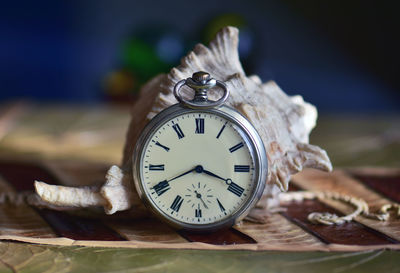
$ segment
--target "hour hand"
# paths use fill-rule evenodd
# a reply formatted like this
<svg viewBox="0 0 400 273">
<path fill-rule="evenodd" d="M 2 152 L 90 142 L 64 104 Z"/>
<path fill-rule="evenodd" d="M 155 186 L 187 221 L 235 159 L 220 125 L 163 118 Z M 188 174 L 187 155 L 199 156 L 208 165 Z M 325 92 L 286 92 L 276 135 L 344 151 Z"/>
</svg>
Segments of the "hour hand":
<svg viewBox="0 0 400 273">
<path fill-rule="evenodd" d="M 229 178 L 225 179 L 209 171 L 202 168 L 202 172 L 206 174 L 224 181 L 228 186 L 228 190 L 239 197 L 243 194 L 244 190 L 242 187 L 232 181 L 233 180 Z M 196 170 L 197 172 L 197 169 Z"/>
<path fill-rule="evenodd" d="M 220 179 L 224 181 L 228 180 L 226 179 L 225 179 L 209 171 L 204 169 L 201 167 L 201 171 L 200 172 L 196 169 L 197 172 L 201 173 L 201 172 L 213 177 Z"/>
</svg>

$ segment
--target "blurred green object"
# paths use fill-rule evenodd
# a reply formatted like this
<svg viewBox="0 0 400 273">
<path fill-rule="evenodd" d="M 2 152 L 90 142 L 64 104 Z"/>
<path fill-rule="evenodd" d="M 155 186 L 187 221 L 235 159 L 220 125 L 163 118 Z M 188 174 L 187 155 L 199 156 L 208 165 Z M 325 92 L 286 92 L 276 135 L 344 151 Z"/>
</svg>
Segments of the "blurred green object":
<svg viewBox="0 0 400 273">
<path fill-rule="evenodd" d="M 163 26 L 156 26 L 152 27 L 146 27 L 132 34 L 130 38 L 123 44 L 121 60 L 124 68 L 133 72 L 138 77 L 139 83 L 142 83 L 159 73 L 166 72 L 173 66 L 178 64 L 179 60 L 184 54 L 185 45 L 184 40 L 181 34 L 174 30 Z"/>
<path fill-rule="evenodd" d="M 157 26 L 155 25 L 136 30 L 123 42 L 119 56 L 119 61 L 118 68 L 107 75 L 105 81 L 105 92 L 107 98 L 116 101 L 123 101 L 130 97 L 138 91 L 142 85 L 153 77 L 160 73 L 167 73 L 172 67 L 177 65 L 181 57 L 185 54 L 186 48 L 185 42 L 183 36 L 174 29 L 163 26 Z"/>
<path fill-rule="evenodd" d="M 137 38 L 133 38 L 126 42 L 124 46 L 123 53 L 123 67 L 128 70 L 136 73 L 141 81 L 145 81 L 156 74 L 161 72 L 165 72 L 168 68 L 166 64 L 158 57 L 154 49 L 151 44 L 149 44 L 144 41 Z"/>
</svg>

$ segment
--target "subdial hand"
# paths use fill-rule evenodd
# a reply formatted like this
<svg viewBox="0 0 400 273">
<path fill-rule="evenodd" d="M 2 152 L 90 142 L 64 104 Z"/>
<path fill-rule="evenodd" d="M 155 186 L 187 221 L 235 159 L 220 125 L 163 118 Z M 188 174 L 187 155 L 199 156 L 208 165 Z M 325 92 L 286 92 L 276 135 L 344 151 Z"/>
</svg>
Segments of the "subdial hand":
<svg viewBox="0 0 400 273">
<path fill-rule="evenodd" d="M 208 207 L 202 198 L 202 195 L 198 192 L 195 190 L 194 192 L 196 193 L 196 197 L 200 199 L 200 200 L 203 204 L 206 209 L 208 209 Z"/>
</svg>

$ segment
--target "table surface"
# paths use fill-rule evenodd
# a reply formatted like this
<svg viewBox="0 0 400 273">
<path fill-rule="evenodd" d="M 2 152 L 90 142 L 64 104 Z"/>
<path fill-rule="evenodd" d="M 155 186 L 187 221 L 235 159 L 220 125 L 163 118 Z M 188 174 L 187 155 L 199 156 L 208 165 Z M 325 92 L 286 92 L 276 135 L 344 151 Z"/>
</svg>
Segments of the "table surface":
<svg viewBox="0 0 400 273">
<path fill-rule="evenodd" d="M 342 253 L 330 252 L 277 252 L 176 250 L 154 249 L 134 249 L 48 246 L 2 241 L 0 245 L 0 272 L 42 272 L 46 270 L 50 272 L 68 272 L 73 271 L 104 272 L 186 272 L 190 268 L 191 272 L 331 272 L 397 272 L 400 265 L 399 252 L 384 250 Z M 108 106 L 39 105 L 24 103 L 0 105 L 0 158 L 22 158 L 54 160 L 72 159 L 95 163 L 114 164 L 120 162 L 122 146 L 129 118 L 129 109 L 124 107 Z M 311 135 L 310 142 L 326 149 L 335 167 L 373 166 L 400 167 L 400 116 L 353 115 L 344 116 L 323 116 L 319 118 L 318 125 Z"/>
</svg>

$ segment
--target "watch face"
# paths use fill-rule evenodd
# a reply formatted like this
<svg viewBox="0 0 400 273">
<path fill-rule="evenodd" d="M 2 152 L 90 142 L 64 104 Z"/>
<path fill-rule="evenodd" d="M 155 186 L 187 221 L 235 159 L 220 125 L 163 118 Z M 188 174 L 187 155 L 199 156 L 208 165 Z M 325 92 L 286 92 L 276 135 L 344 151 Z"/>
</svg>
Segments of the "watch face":
<svg viewBox="0 0 400 273">
<path fill-rule="evenodd" d="M 246 131 L 236 123 L 220 114 L 211 112 L 192 112 L 184 113 L 164 121 L 150 133 L 145 141 L 140 155 L 139 170 L 142 195 L 146 196 L 147 200 L 158 213 L 174 223 L 195 226 L 208 225 L 226 220 L 241 211 L 254 197 L 258 179 L 254 148 Z"/>
</svg>

